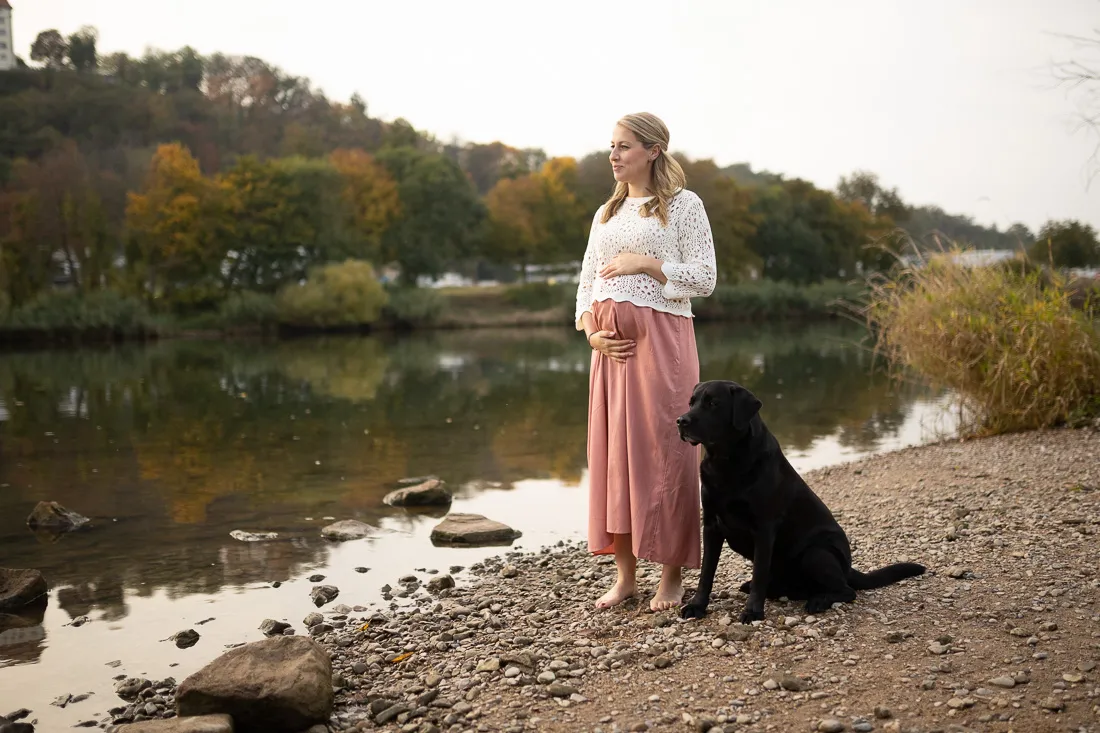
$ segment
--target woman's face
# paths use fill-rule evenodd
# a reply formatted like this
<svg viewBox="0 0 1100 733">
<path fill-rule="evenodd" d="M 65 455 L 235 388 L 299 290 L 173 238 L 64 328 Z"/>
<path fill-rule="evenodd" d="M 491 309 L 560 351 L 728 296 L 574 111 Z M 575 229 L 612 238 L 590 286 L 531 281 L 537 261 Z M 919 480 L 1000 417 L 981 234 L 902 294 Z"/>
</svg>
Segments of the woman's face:
<svg viewBox="0 0 1100 733">
<path fill-rule="evenodd" d="M 616 126 L 613 131 L 611 149 L 609 157 L 616 181 L 644 185 L 649 179 L 650 174 L 649 169 L 657 149 L 647 150 L 630 130 L 621 126 Z"/>
</svg>

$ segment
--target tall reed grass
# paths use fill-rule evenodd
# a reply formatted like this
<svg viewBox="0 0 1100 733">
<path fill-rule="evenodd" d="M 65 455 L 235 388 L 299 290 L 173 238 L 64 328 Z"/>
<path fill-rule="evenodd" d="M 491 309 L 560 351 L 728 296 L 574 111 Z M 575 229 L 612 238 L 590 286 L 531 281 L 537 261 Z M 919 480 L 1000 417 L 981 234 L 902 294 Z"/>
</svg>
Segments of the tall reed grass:
<svg viewBox="0 0 1100 733">
<path fill-rule="evenodd" d="M 910 369 L 933 386 L 951 390 L 958 401 L 961 434 L 976 436 L 1076 424 L 1100 418 L 1100 334 L 1096 299 L 1092 295 L 1075 305 L 1067 281 L 1055 272 L 1022 262 L 968 268 L 950 259 L 955 249 L 927 257 L 916 265 L 898 268 L 888 276 L 872 279 L 866 300 L 853 309 L 871 327 L 876 349 L 887 357 L 897 376 Z"/>
</svg>

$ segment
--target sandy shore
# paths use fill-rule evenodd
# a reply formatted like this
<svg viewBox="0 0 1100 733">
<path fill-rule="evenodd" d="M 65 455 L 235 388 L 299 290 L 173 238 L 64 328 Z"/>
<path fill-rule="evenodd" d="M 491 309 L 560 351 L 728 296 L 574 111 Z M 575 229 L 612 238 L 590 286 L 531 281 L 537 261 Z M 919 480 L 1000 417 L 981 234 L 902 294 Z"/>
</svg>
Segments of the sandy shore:
<svg viewBox="0 0 1100 733">
<path fill-rule="evenodd" d="M 735 622 L 745 598 L 736 589 L 749 575 L 749 565 L 726 549 L 715 586 L 718 593 L 705 620 L 688 622 L 647 609 L 660 569 L 642 566 L 642 597 L 605 612 L 591 607 L 615 576 L 608 558 L 592 558 L 581 546 L 564 544 L 534 553 L 509 552 L 467 569 L 438 569 L 388 579 L 393 599 L 386 607 L 322 608 L 324 623 L 310 631 L 332 654 L 338 695 L 332 730 L 439 731 L 920 731 L 1100 731 L 1100 545 L 1100 431 L 1059 430 L 922 446 L 808 473 L 805 478 L 834 511 L 852 539 L 855 566 L 867 570 L 894 561 L 915 560 L 930 568 L 926 576 L 860 595 L 857 601 L 809 618 L 800 603 L 768 602 L 765 622 L 747 628 Z M 698 574 L 687 574 L 686 593 L 692 592 Z"/>
</svg>

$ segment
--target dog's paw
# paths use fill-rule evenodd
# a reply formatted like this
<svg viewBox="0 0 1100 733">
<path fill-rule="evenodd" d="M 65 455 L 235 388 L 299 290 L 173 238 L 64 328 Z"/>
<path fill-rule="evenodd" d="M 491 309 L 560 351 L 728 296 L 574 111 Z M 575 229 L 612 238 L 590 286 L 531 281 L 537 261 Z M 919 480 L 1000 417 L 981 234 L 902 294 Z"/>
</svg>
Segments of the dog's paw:
<svg viewBox="0 0 1100 733">
<path fill-rule="evenodd" d="M 690 602 L 681 608 L 681 617 L 685 619 L 701 619 L 706 615 L 707 611 L 706 605 L 694 602 Z"/>
<path fill-rule="evenodd" d="M 751 591 L 751 581 L 746 581 L 738 588 L 739 592 L 748 595 Z"/>
<path fill-rule="evenodd" d="M 739 620 L 740 624 L 750 624 L 754 621 L 765 619 L 763 610 L 757 610 L 749 608 L 745 608 L 740 615 Z"/>
<path fill-rule="evenodd" d="M 833 599 L 826 596 L 817 596 L 809 599 L 805 606 L 806 614 L 815 615 L 830 610 L 833 604 Z"/>
</svg>

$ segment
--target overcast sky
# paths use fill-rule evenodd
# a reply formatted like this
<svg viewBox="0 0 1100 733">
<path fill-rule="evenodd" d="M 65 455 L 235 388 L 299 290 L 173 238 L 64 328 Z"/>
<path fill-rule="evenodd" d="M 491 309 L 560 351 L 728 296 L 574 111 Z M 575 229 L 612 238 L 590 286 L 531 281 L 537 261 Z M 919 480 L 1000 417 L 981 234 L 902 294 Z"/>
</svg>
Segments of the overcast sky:
<svg viewBox="0 0 1100 733">
<path fill-rule="evenodd" d="M 345 100 L 358 90 L 373 117 L 401 118 L 441 138 L 543 148 L 549 155 L 580 155 L 606 147 L 614 121 L 624 113 L 648 109 L 670 125 L 673 150 L 727 164 L 742 162 L 833 188 L 839 176 L 858 168 L 875 171 L 909 203 L 934 205 L 1003 227 L 1020 220 L 1035 230 L 1048 218 L 1078 218 L 1100 228 L 1100 176 L 1088 188 L 1088 164 L 1098 139 L 1074 130 L 1076 100 L 1053 83 L 1051 63 L 1072 57 L 1075 48 L 1056 34 L 1093 35 L 1100 29 L 1100 0 L 702 0 L 616 2 L 567 0 L 541 4 L 516 0 L 385 0 L 11 0 L 17 51 L 26 58 L 36 33 L 53 27 L 67 34 L 86 24 L 99 28 L 101 53 L 192 46 L 201 52 L 257 55 L 290 73 L 308 77 L 331 98 Z"/>
</svg>

